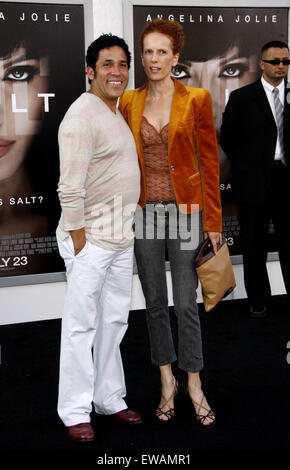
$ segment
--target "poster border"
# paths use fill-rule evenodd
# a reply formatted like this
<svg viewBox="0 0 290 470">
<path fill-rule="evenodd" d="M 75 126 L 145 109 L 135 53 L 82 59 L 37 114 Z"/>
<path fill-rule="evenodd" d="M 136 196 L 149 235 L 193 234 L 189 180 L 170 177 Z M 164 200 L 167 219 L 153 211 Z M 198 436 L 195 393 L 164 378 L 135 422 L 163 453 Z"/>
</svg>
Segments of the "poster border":
<svg viewBox="0 0 290 470">
<path fill-rule="evenodd" d="M 258 8 L 288 8 L 288 44 L 290 44 L 290 7 L 289 0 L 206 0 L 128 0 L 122 0 L 123 8 L 123 35 L 128 44 L 132 57 L 132 71 L 134 68 L 134 44 L 133 21 L 133 6 L 167 6 L 171 7 L 175 6 L 182 7 L 188 6 L 195 7 L 234 7 L 241 8 L 245 7 Z M 267 256 L 267 262 L 275 261 L 279 261 L 279 257 L 277 252 L 269 252 Z M 242 255 L 232 255 L 231 258 L 232 264 L 238 265 L 243 263 Z M 134 78 L 133 74 L 130 74 L 129 83 L 127 89 L 131 89 L 135 88 L 134 83 Z M 288 81 L 290 81 L 289 77 L 290 71 L 288 73 Z M 165 269 L 170 270 L 169 265 Z"/>
<path fill-rule="evenodd" d="M 4 3 L 34 3 L 40 5 L 50 4 L 73 5 L 79 5 L 84 7 L 84 36 L 85 50 L 87 50 L 88 45 L 93 41 L 93 6 L 94 0 L 0 0 Z M 10 276 L 0 276 L 0 288 L 3 287 L 22 286 L 34 284 L 41 284 L 58 282 L 62 282 L 66 281 L 66 275 L 64 271 L 59 272 L 45 273 Z"/>
</svg>

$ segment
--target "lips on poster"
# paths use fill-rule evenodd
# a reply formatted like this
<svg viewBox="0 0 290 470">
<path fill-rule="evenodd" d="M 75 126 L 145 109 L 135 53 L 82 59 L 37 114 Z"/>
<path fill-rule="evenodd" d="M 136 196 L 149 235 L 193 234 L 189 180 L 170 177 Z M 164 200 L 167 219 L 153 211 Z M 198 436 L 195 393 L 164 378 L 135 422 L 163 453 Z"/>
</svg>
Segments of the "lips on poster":
<svg viewBox="0 0 290 470">
<path fill-rule="evenodd" d="M 0 190 L 0 276 L 14 276 L 26 274 L 39 274 L 63 271 L 64 267 L 58 253 L 55 235 L 55 231 L 60 212 L 56 189 L 59 175 L 58 150 L 57 134 L 59 125 L 68 107 L 85 89 L 84 40 L 84 28 L 83 5 L 16 3 L 0 2 Z"/>
<path fill-rule="evenodd" d="M 133 5 L 135 72 L 135 86 L 137 87 L 144 83 L 146 79 L 139 56 L 140 50 L 140 34 L 146 22 L 156 18 L 161 18 L 178 21 L 182 24 L 185 35 L 185 44 L 180 57 L 180 62 L 173 75 L 186 85 L 209 89 L 212 95 L 217 138 L 219 138 L 222 116 L 230 91 L 253 82 L 261 75 L 258 62 L 262 45 L 271 40 L 280 40 L 288 42 L 288 8 L 260 8 L 208 7 L 180 6 L 170 7 L 166 6 L 145 6 Z M 231 169 L 229 161 L 220 147 L 220 158 L 221 182 L 220 186 L 223 209 L 223 227 L 228 243 L 231 255 L 237 255 L 241 254 L 239 235 L 239 225 L 236 206 L 233 200 L 231 182 Z M 270 234 L 268 251 L 276 251 L 275 237 L 270 226 Z"/>
</svg>

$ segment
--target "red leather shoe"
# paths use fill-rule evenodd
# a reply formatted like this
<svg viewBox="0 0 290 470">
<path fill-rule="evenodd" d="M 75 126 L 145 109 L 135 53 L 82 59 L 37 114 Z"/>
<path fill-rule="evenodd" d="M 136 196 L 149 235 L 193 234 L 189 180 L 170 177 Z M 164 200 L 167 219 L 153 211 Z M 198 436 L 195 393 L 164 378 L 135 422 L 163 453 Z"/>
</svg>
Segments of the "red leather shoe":
<svg viewBox="0 0 290 470">
<path fill-rule="evenodd" d="M 95 436 L 94 432 L 90 423 L 82 423 L 68 427 L 68 434 L 71 439 L 75 441 L 84 442 L 89 442 L 94 441 L 95 437 Z"/>
<path fill-rule="evenodd" d="M 137 424 L 142 423 L 142 420 L 141 415 L 136 412 L 133 411 L 128 408 L 127 409 L 119 411 L 120 412 L 115 413 L 116 418 L 117 416 L 118 421 L 122 423 L 123 424 Z"/>
</svg>

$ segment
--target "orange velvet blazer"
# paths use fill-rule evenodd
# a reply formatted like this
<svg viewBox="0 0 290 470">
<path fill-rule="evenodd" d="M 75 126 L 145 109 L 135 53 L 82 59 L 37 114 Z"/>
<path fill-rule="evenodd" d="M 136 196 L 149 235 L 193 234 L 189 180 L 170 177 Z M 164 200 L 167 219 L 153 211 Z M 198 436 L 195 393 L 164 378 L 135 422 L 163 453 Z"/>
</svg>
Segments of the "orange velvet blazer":
<svg viewBox="0 0 290 470">
<path fill-rule="evenodd" d="M 175 86 L 168 132 L 168 165 L 177 204 L 180 210 L 185 213 L 189 213 L 202 210 L 203 231 L 222 231 L 222 223 L 219 178 L 219 160 L 211 97 L 208 90 L 185 86 L 175 79 Z M 148 83 L 139 88 L 125 92 L 121 97 L 119 103 L 119 109 L 130 127 L 135 139 L 141 170 L 141 192 L 139 206 L 144 207 L 146 203 L 146 187 L 143 150 L 140 132 L 140 128 L 147 91 Z"/>
</svg>

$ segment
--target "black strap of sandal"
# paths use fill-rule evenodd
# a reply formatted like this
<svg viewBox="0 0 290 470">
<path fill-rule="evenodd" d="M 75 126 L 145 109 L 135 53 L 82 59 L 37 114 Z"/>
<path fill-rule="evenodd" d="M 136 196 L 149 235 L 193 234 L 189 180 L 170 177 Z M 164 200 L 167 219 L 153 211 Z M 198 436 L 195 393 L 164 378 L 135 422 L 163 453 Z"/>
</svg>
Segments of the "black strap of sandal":
<svg viewBox="0 0 290 470">
<path fill-rule="evenodd" d="M 197 418 L 200 423 L 203 424 L 204 424 L 205 420 L 208 418 L 212 420 L 213 423 L 215 419 L 215 415 L 213 411 L 211 410 L 209 410 L 207 414 L 208 415 L 203 415 L 197 414 Z"/>
<path fill-rule="evenodd" d="M 197 420 L 203 425 L 205 420 L 208 418 L 211 419 L 211 424 L 214 423 L 215 419 L 215 413 L 211 410 L 202 405 L 204 400 L 204 395 L 203 393 L 202 399 L 200 403 L 195 402 L 197 401 L 192 400 L 192 402 L 198 406 L 198 409 L 196 413 Z M 201 415 L 200 413 L 201 409 L 206 410 L 208 413 L 205 415 Z"/>
<path fill-rule="evenodd" d="M 162 415 L 166 416 L 168 420 L 175 416 L 175 410 L 172 408 L 166 411 L 163 411 L 159 406 L 158 409 L 156 411 L 156 416 L 159 417 Z"/>
<path fill-rule="evenodd" d="M 159 406 L 156 411 L 156 417 L 158 418 L 162 415 L 163 415 L 167 417 L 167 420 L 169 420 L 175 416 L 175 409 L 173 408 L 168 409 L 170 410 L 165 411 L 164 412 L 160 406 Z M 173 393 L 165 402 L 162 406 L 163 407 L 165 407 L 170 400 L 174 397 L 175 397 L 178 391 L 178 383 L 175 379 L 175 384 Z"/>
</svg>

